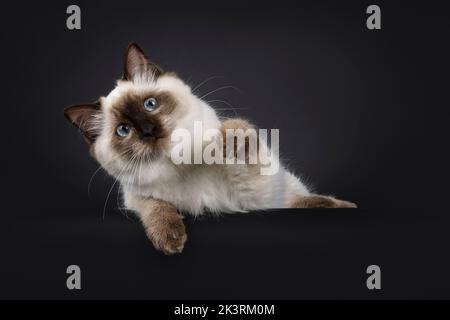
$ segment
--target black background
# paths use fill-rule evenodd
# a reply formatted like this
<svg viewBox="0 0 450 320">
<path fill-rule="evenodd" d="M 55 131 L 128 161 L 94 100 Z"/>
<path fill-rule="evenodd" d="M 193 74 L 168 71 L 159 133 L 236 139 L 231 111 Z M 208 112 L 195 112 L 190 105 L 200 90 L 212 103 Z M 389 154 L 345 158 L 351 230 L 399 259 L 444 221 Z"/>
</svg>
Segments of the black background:
<svg viewBox="0 0 450 320">
<path fill-rule="evenodd" d="M 1 31 L 2 47 L 2 172 L 1 275 L 0 298 L 127 298 L 178 299 L 215 298 L 225 299 L 410 298 L 450 298 L 448 192 L 448 88 L 449 26 L 443 2 L 377 1 L 382 10 L 382 30 L 371 31 L 366 28 L 366 8 L 372 1 L 286 1 L 246 3 L 242 1 L 172 2 L 130 0 L 125 2 L 97 1 L 77 1 L 82 13 L 82 30 L 71 31 L 66 28 L 66 9 L 72 2 L 18 2 L 2 7 Z M 280 128 L 280 153 L 286 164 L 322 193 L 333 194 L 359 204 L 358 210 L 294 210 L 187 220 L 188 242 L 182 255 L 167 257 L 153 250 L 133 214 L 119 211 L 116 190 L 109 199 L 104 220 L 101 213 L 113 180 L 101 171 L 94 177 L 89 198 L 86 187 L 98 166 L 90 156 L 84 141 L 62 115 L 65 105 L 93 101 L 111 90 L 121 74 L 124 48 L 135 40 L 152 60 L 167 70 L 174 70 L 193 87 L 212 76 L 218 76 L 198 88 L 199 96 L 226 85 L 238 89 L 222 89 L 207 96 L 218 109 L 232 106 L 237 110 L 220 110 L 226 116 L 239 115 L 253 120 L 260 128 Z M 365 268 L 372 263 L 382 266 L 382 291 L 367 291 Z M 66 290 L 66 266 L 77 263 L 82 269 L 82 290 L 77 292 Z"/>
</svg>

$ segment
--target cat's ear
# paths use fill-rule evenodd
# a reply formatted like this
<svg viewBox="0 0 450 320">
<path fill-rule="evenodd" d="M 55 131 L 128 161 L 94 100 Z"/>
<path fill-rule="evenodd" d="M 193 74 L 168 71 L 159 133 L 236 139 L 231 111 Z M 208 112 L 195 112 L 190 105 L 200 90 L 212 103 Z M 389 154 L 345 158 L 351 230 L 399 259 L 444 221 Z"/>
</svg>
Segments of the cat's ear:
<svg viewBox="0 0 450 320">
<path fill-rule="evenodd" d="M 89 104 L 83 104 L 70 106 L 64 109 L 64 114 L 71 123 L 78 128 L 88 143 L 91 144 L 95 142 L 95 140 L 100 133 L 100 123 L 102 114 L 101 109 L 100 102 Z"/>
<path fill-rule="evenodd" d="M 141 78 L 145 79 L 156 80 L 160 75 L 163 72 L 161 68 L 149 61 L 142 49 L 135 43 L 130 43 L 125 53 L 124 66 L 124 70 L 123 79 L 131 81 Z"/>
</svg>

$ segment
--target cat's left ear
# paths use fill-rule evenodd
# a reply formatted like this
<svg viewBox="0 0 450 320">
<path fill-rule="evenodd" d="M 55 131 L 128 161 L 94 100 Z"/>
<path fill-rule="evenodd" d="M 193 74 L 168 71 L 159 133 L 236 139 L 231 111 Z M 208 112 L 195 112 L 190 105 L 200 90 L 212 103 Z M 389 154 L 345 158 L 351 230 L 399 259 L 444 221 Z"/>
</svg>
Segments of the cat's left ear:
<svg viewBox="0 0 450 320">
<path fill-rule="evenodd" d="M 161 68 L 149 61 L 142 49 L 135 43 L 130 43 L 125 53 L 124 70 L 123 79 L 133 81 L 137 78 L 141 78 L 153 80 L 156 80 L 160 75 L 163 72 Z"/>
<path fill-rule="evenodd" d="M 90 144 L 94 143 L 97 137 L 100 133 L 100 129 L 99 121 L 102 115 L 100 102 L 95 102 L 97 103 L 76 105 L 70 106 L 64 109 L 64 114 L 69 121 L 80 130 L 86 141 Z"/>
</svg>

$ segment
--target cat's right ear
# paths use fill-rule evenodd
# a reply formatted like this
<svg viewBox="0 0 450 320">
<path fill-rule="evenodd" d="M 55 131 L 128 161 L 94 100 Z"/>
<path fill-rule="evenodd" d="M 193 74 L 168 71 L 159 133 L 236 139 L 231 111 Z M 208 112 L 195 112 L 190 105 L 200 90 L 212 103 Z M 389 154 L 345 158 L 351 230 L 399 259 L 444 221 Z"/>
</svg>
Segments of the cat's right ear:
<svg viewBox="0 0 450 320">
<path fill-rule="evenodd" d="M 101 107 L 99 102 L 91 104 L 83 104 L 70 106 L 64 109 L 64 114 L 67 119 L 76 127 L 80 130 L 86 141 L 90 144 L 94 143 L 96 139 L 100 132 L 100 121 L 102 113 L 101 112 Z"/>
</svg>

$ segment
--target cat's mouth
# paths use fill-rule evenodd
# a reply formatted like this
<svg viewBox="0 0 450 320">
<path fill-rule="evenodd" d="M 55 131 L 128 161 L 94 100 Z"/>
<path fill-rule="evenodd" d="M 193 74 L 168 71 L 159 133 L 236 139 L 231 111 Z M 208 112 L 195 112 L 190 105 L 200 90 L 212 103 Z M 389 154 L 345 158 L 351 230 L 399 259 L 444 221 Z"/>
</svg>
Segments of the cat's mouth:
<svg viewBox="0 0 450 320">
<path fill-rule="evenodd" d="M 164 137 L 163 135 L 147 135 L 145 136 L 141 136 L 140 139 L 143 143 L 152 143 Z"/>
<path fill-rule="evenodd" d="M 158 134 L 141 137 L 141 141 L 145 143 L 153 143 L 159 140 L 161 140 L 167 138 L 169 135 L 163 132 L 162 132 Z"/>
<path fill-rule="evenodd" d="M 165 128 L 163 128 L 159 125 L 154 125 L 147 123 L 143 124 L 142 124 L 137 128 L 136 129 L 136 136 L 139 141 L 144 145 L 153 146 L 158 143 L 159 140 L 162 140 L 168 137 L 170 135 L 166 132 Z"/>
<path fill-rule="evenodd" d="M 167 142 L 169 138 L 169 142 L 170 140 L 170 136 L 168 133 L 164 132 L 160 132 L 160 133 L 153 135 L 151 135 L 140 137 L 140 141 L 141 147 L 153 153 L 158 153 L 158 152 L 163 150 L 168 144 Z"/>
</svg>

